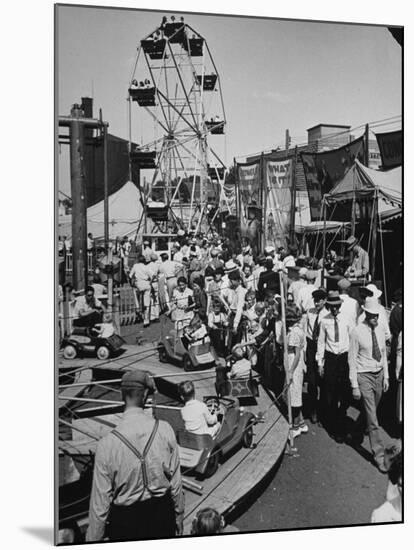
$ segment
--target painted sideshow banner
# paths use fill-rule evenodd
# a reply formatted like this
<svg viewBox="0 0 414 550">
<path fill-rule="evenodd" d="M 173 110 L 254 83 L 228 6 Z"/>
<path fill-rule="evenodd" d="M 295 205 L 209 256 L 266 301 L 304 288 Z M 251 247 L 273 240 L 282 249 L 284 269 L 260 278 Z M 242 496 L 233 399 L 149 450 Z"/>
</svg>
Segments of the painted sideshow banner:
<svg viewBox="0 0 414 550">
<path fill-rule="evenodd" d="M 380 151 L 382 164 L 382 168 L 391 168 L 399 166 L 402 164 L 402 130 L 392 132 L 382 133 L 376 134 L 376 137 Z"/>
<path fill-rule="evenodd" d="M 248 238 L 254 252 L 258 251 L 260 247 L 260 243 L 262 219 L 262 195 L 261 166 L 260 162 L 248 164 L 237 164 L 239 212 L 241 236 Z"/>
<path fill-rule="evenodd" d="M 270 244 L 276 246 L 286 246 L 287 242 L 286 238 L 288 234 L 290 226 L 291 194 L 292 159 L 282 161 L 268 161 L 266 164 L 266 180 L 267 190 L 266 205 L 265 238 L 266 244 Z"/>
<path fill-rule="evenodd" d="M 361 137 L 342 147 L 327 152 L 317 153 L 301 153 L 309 199 L 311 220 L 316 221 L 321 219 L 322 211 L 322 201 L 323 195 L 329 193 L 333 188 L 343 177 L 348 170 L 353 164 L 356 158 L 363 163 L 365 151 L 365 140 L 363 135 Z"/>
</svg>

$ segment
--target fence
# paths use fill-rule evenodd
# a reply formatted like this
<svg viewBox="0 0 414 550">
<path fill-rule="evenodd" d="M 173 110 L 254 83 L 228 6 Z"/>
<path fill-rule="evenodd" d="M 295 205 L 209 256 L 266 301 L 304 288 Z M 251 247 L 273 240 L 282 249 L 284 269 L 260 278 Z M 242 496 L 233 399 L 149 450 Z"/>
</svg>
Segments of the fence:
<svg viewBox="0 0 414 550">
<path fill-rule="evenodd" d="M 137 323 L 137 315 L 138 303 L 135 291 L 128 283 L 114 289 L 112 313 L 113 311 L 113 321 L 118 333 L 121 327 L 131 325 Z M 62 300 L 59 300 L 59 306 L 58 310 L 59 318 L 59 332 L 61 338 L 71 333 L 73 326 L 73 320 L 75 317 L 75 307 L 76 299 L 72 299 L 68 296 Z M 96 297 L 107 307 L 107 296 Z"/>
</svg>

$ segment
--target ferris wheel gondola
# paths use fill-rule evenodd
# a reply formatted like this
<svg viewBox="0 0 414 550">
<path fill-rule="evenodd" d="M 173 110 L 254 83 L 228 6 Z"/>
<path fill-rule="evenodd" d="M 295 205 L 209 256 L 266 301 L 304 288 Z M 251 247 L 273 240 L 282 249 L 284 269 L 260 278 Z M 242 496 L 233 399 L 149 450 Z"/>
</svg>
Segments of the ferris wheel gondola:
<svg viewBox="0 0 414 550">
<path fill-rule="evenodd" d="M 224 139 L 226 120 L 220 77 L 205 38 L 184 22 L 168 21 L 164 18 L 161 26 L 141 40 L 129 87 L 130 137 L 134 129 L 132 120 L 136 111 L 133 104 L 146 114 L 140 121 L 139 129 L 146 137 L 135 150 L 130 150 L 131 171 L 152 170 L 146 174 L 147 185 L 140 185 L 144 207 L 143 229 L 147 232 L 156 231 L 174 233 L 178 228 L 196 231 L 205 230 L 210 222 L 208 214 L 212 204 L 216 207 L 224 198 L 223 185 L 226 172 L 225 155 L 220 150 L 223 146 L 219 141 Z M 161 223 L 151 219 L 151 205 L 153 201 L 164 203 L 169 214 Z"/>
</svg>

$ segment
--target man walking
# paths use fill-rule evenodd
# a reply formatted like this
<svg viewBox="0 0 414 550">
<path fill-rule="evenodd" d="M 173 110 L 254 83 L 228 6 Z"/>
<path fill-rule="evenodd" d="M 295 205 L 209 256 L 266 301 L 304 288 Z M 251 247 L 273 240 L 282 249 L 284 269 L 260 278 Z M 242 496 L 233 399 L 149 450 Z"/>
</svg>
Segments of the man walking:
<svg viewBox="0 0 414 550">
<path fill-rule="evenodd" d="M 354 327 L 347 316 L 340 313 L 342 302 L 338 291 L 329 291 L 326 303 L 329 313 L 321 320 L 318 341 L 316 358 L 318 363 L 319 373 L 323 378 L 324 410 L 324 420 L 328 433 L 339 443 L 344 442 L 346 413 L 350 399 L 349 374 L 348 360 L 349 336 Z"/>
<path fill-rule="evenodd" d="M 306 361 L 307 369 L 306 374 L 308 385 L 309 412 L 311 422 L 314 423 L 321 419 L 322 414 L 321 405 L 322 394 L 321 381 L 318 370 L 318 366 L 316 358 L 317 349 L 321 320 L 329 313 L 325 306 L 327 297 L 327 292 L 323 289 L 318 289 L 312 292 L 314 307 L 309 309 L 305 317 L 306 351 Z"/>
<path fill-rule="evenodd" d="M 125 402 L 125 411 L 118 427 L 101 439 L 98 444 L 96 453 L 89 513 L 89 525 L 86 537 L 87 542 L 100 541 L 107 537 L 112 541 L 135 540 L 154 538 L 167 538 L 182 533 L 184 502 L 178 448 L 173 430 L 167 422 L 155 420 L 143 411 L 148 394 L 155 390 L 155 385 L 147 372 L 134 370 L 125 374 L 121 383 L 122 397 Z"/>
<path fill-rule="evenodd" d="M 371 448 L 376 465 L 381 472 L 387 472 L 384 463 L 384 445 L 380 434 L 377 413 L 377 408 L 383 392 L 387 392 L 389 384 L 388 367 L 384 332 L 379 328 L 378 321 L 380 310 L 380 306 L 375 298 L 367 298 L 364 306 L 365 316 L 364 321 L 355 327 L 351 334 L 349 353 L 349 376 L 352 388 L 353 397 L 357 400 L 361 399 L 366 418 L 367 427 Z"/>
<path fill-rule="evenodd" d="M 143 315 L 144 327 L 147 327 L 150 323 L 150 297 L 152 277 L 152 273 L 146 264 L 146 260 L 143 255 L 138 257 L 138 261 L 133 266 L 129 274 L 131 285 L 138 289 L 139 301 L 138 301 L 140 312 Z"/>
</svg>

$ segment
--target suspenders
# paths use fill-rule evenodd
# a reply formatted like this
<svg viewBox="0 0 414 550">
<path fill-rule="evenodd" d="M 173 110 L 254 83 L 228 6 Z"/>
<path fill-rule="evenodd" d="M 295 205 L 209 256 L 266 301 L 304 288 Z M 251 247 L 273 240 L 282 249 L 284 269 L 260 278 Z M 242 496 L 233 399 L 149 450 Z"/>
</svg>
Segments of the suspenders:
<svg viewBox="0 0 414 550">
<path fill-rule="evenodd" d="M 116 430 L 113 430 L 112 433 L 126 445 L 135 455 L 139 460 L 141 464 L 142 472 L 144 487 L 144 491 L 146 489 L 150 491 L 149 487 L 149 483 L 146 462 L 146 457 L 152 444 L 158 429 L 159 422 L 157 419 L 150 436 L 146 444 L 142 454 L 131 444 L 129 440 Z"/>
</svg>

